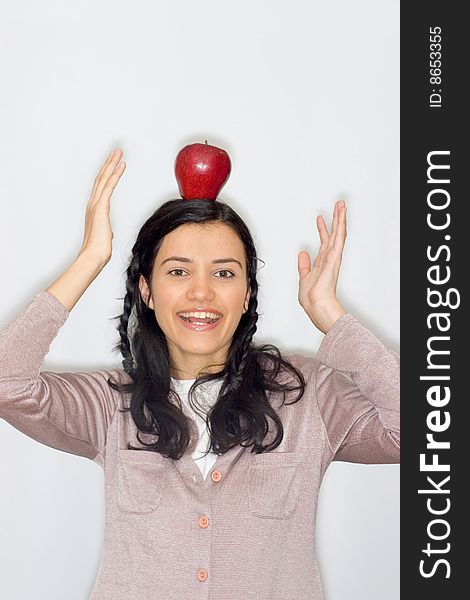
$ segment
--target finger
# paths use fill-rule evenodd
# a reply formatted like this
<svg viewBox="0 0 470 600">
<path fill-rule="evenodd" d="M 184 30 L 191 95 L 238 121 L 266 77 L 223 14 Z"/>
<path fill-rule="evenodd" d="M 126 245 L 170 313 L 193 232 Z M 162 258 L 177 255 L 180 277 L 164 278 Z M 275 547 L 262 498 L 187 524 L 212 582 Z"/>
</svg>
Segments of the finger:
<svg viewBox="0 0 470 600">
<path fill-rule="evenodd" d="M 100 202 L 108 200 L 111 196 L 116 186 L 126 167 L 126 163 L 122 160 L 108 179 L 101 193 L 100 198 Z"/>
<path fill-rule="evenodd" d="M 339 201 L 335 203 L 335 204 L 332 223 L 330 238 L 331 246 L 334 242 L 334 238 L 335 239 L 338 221 L 339 205 L 342 201 Z"/>
<path fill-rule="evenodd" d="M 305 251 L 301 251 L 298 256 L 298 269 L 299 275 L 301 279 L 309 273 L 311 269 L 311 262 L 309 253 Z"/>
<path fill-rule="evenodd" d="M 98 201 L 105 186 L 109 178 L 114 172 L 123 154 L 122 149 L 119 148 L 112 152 L 112 155 L 109 160 L 107 160 L 100 173 L 101 173 L 97 178 L 92 195 L 92 204 Z"/>
<path fill-rule="evenodd" d="M 341 253 L 344 247 L 345 241 L 347 235 L 346 228 L 346 210 L 347 210 L 345 205 L 343 205 L 340 210 L 339 213 L 337 229 L 334 241 L 333 242 L 333 247 Z"/>
<path fill-rule="evenodd" d="M 103 173 L 100 179 L 96 190 L 96 194 L 99 200 L 100 196 L 109 179 L 114 173 L 121 159 L 123 154 L 122 150 L 119 148 L 113 152 L 113 156 L 108 164 L 105 168 Z"/>
<path fill-rule="evenodd" d="M 91 197 L 92 199 L 94 195 L 99 182 L 106 168 L 110 163 L 112 161 L 115 150 L 111 150 L 107 158 L 103 164 L 100 170 L 95 178 L 93 188 L 91 193 Z"/>
<path fill-rule="evenodd" d="M 326 246 L 328 242 L 329 238 L 328 231 L 325 223 L 322 216 L 318 215 L 316 220 L 321 242 L 320 251 L 322 251 Z"/>
</svg>

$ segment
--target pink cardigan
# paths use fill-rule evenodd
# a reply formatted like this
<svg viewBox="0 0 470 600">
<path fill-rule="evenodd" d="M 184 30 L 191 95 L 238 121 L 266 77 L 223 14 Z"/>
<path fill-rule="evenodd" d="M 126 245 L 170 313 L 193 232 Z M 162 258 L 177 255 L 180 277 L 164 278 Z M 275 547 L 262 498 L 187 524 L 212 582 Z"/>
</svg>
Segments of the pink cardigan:
<svg viewBox="0 0 470 600">
<path fill-rule="evenodd" d="M 190 455 L 197 440 L 197 430 L 193 429 L 193 445 L 178 462 L 152 452 L 127 450 L 127 440 L 140 447 L 130 414 L 115 410 L 131 396 L 117 393 L 106 384 L 110 374 L 122 382 L 131 380 L 122 369 L 58 373 L 39 370 L 50 346 L 70 313 L 51 293 L 42 290 L 0 335 L 0 416 L 21 432 L 50 447 L 87 458 L 104 467 L 106 522 L 101 565 L 90 600 L 321 600 L 323 596 L 314 545 L 317 499 L 322 478 L 332 459 L 360 463 L 399 463 L 399 356 L 388 349 L 350 314 L 343 315 L 325 335 L 315 358 L 296 354 L 287 356 L 303 373 L 308 384 L 300 402 L 280 408 L 277 395 L 272 393 L 269 400 L 277 407 L 284 426 L 284 438 L 274 452 L 257 455 L 240 446 L 219 457 L 205 480 Z"/>
</svg>

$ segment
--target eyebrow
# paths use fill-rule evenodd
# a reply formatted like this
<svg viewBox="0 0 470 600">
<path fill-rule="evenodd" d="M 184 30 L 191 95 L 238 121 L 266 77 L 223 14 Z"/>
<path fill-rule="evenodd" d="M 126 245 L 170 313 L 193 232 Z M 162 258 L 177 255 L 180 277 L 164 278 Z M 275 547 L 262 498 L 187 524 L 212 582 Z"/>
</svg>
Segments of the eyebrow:
<svg viewBox="0 0 470 600">
<path fill-rule="evenodd" d="M 179 256 L 172 256 L 167 258 L 161 262 L 161 265 L 165 264 L 166 262 L 173 261 L 188 263 L 193 263 L 194 261 L 190 258 Z M 242 270 L 242 264 L 237 259 L 230 257 L 226 258 L 221 258 L 212 260 L 211 263 L 215 264 L 230 263 L 237 263 Z"/>
</svg>

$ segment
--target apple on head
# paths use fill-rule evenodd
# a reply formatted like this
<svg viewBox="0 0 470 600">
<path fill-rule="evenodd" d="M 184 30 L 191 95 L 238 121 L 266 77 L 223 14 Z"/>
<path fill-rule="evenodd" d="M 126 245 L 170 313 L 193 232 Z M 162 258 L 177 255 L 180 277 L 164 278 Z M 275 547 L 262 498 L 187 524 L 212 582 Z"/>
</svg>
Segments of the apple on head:
<svg viewBox="0 0 470 600">
<path fill-rule="evenodd" d="M 208 144 L 206 139 L 205 144 L 197 143 L 188 145 L 180 150 L 175 160 L 175 173 L 180 195 L 184 200 L 203 199 L 215 200 L 230 175 L 231 169 L 231 162 L 229 156 L 225 150 Z"/>
</svg>

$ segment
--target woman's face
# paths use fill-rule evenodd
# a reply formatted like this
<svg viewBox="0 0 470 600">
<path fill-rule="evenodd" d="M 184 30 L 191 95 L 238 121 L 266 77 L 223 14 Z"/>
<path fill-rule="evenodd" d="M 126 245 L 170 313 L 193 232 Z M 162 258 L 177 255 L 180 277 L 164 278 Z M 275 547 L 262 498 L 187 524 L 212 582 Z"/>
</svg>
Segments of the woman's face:
<svg viewBox="0 0 470 600">
<path fill-rule="evenodd" d="M 155 313 L 156 319 L 166 337 L 172 363 L 172 376 L 179 379 L 194 379 L 200 371 L 213 364 L 219 365 L 206 371 L 213 372 L 220 370 L 225 363 L 230 344 L 241 317 L 247 309 L 250 295 L 247 283 L 246 258 L 243 244 L 234 230 L 224 223 L 191 223 L 180 226 L 165 236 L 155 259 L 151 280 L 150 291 L 143 276 L 140 277 L 139 286 L 143 300 Z M 205 328 L 197 324 L 193 326 L 183 320 L 179 313 L 202 312 L 218 313 L 222 315 L 211 328 Z M 203 315 L 195 315 L 192 319 L 200 319 Z"/>
</svg>

